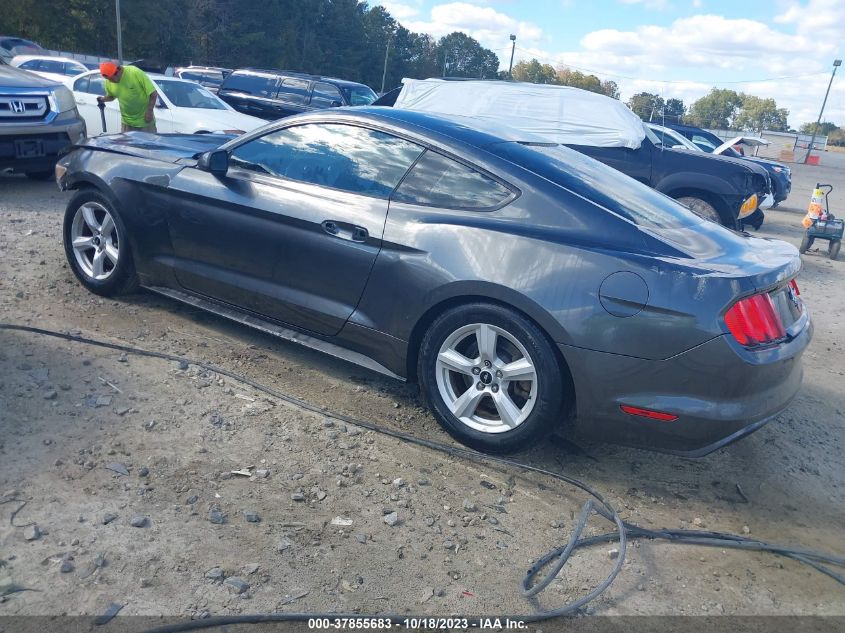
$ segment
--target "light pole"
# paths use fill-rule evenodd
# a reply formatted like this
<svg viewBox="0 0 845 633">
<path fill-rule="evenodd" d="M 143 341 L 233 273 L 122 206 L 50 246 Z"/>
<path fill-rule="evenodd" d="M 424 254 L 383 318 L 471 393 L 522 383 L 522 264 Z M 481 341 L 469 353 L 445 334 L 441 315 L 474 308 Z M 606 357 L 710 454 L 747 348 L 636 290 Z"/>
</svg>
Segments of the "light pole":
<svg viewBox="0 0 845 633">
<path fill-rule="evenodd" d="M 825 106 L 832 84 L 834 78 L 838 68 L 842 62 L 841 58 L 833 61 L 833 70 L 822 105 L 818 119 L 814 128 L 811 140 L 808 146 L 808 150 L 803 162 L 805 164 L 807 163 L 812 151 L 818 129 L 822 119 Z"/>
<path fill-rule="evenodd" d="M 115 0 L 116 21 L 117 35 L 117 42 L 118 62 L 121 66 L 123 62 L 122 37 L 121 18 L 120 4 L 120 0 Z"/>
<path fill-rule="evenodd" d="M 512 48 L 508 73 L 509 79 L 512 79 L 512 71 L 515 48 L 516 35 L 512 33 L 509 37 L 512 43 Z"/>
</svg>

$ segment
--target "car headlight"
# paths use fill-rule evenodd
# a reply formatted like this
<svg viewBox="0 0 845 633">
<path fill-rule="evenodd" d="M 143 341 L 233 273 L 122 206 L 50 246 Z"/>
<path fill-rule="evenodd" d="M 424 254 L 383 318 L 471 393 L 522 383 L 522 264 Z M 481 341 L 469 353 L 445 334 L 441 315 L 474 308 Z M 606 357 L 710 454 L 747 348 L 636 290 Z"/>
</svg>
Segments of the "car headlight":
<svg viewBox="0 0 845 633">
<path fill-rule="evenodd" d="M 758 205 L 758 198 L 756 192 L 746 199 L 741 206 L 738 216 L 741 219 L 746 217 L 753 213 L 757 209 Z"/>
<path fill-rule="evenodd" d="M 783 167 L 777 166 L 772 166 L 772 170 L 777 173 L 783 173 L 787 170 Z"/>
<path fill-rule="evenodd" d="M 53 91 L 52 98 L 54 108 L 57 113 L 61 113 L 75 109 L 76 105 L 72 92 L 67 87 L 59 86 Z"/>
</svg>

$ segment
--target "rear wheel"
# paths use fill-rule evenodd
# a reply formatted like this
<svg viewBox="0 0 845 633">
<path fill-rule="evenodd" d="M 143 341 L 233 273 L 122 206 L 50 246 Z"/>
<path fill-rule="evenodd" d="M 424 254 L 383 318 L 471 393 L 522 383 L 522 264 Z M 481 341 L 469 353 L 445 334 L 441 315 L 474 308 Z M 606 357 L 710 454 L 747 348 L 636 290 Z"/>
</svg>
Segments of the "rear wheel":
<svg viewBox="0 0 845 633">
<path fill-rule="evenodd" d="M 509 309 L 492 304 L 476 303 L 452 309 L 437 318 L 426 333 L 420 348 L 418 371 L 422 393 L 435 417 L 448 433 L 462 443 L 485 452 L 503 453 L 516 451 L 548 434 L 561 420 L 566 389 L 560 366 L 551 344 L 535 324 Z"/>
<path fill-rule="evenodd" d="M 66 257 L 75 275 L 88 290 L 98 295 L 109 296 L 131 292 L 137 289 L 138 283 L 125 226 L 110 201 L 98 191 L 87 189 L 79 192 L 70 201 L 65 213 L 63 234 Z"/>
<path fill-rule="evenodd" d="M 809 236 L 808 232 L 804 232 L 801 243 L 799 247 L 799 251 L 802 255 L 804 253 L 812 247 L 815 238 Z"/>
<path fill-rule="evenodd" d="M 685 196 L 677 199 L 677 201 L 686 206 L 698 216 L 717 223 L 722 224 L 722 219 L 718 211 L 710 203 L 703 199 L 691 196 Z"/>
<path fill-rule="evenodd" d="M 836 260 L 840 251 L 841 244 L 841 240 L 831 240 L 829 244 L 829 259 Z"/>
</svg>

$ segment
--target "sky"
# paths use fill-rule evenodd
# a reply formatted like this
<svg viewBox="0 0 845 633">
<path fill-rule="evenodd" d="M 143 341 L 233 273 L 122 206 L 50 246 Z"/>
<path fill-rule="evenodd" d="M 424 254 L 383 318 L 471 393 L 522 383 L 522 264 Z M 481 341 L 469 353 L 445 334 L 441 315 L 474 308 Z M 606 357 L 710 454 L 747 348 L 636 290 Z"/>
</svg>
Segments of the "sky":
<svg viewBox="0 0 845 633">
<path fill-rule="evenodd" d="M 503 69 L 507 69 L 511 51 L 509 35 L 516 35 L 515 62 L 534 58 L 557 67 L 563 65 L 616 81 L 625 102 L 633 94 L 644 91 L 659 94 L 665 98 L 682 98 L 687 106 L 716 86 L 777 100 L 778 106 L 789 109 L 789 124 L 794 127 L 817 119 L 835 60 L 845 55 L 845 0 L 465 0 L 458 2 L 431 0 L 376 0 L 370 4 L 382 4 L 405 28 L 439 37 L 455 31 L 467 33 L 498 55 Z M 845 67 L 841 67 L 833 84 L 823 119 L 845 127 Z"/>
</svg>

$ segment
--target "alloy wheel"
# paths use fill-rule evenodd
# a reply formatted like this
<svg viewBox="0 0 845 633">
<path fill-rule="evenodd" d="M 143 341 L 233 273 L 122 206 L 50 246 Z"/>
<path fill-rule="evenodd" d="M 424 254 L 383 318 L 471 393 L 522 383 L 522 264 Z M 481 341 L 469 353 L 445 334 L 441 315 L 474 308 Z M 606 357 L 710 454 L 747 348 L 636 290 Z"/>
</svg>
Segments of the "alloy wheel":
<svg viewBox="0 0 845 633">
<path fill-rule="evenodd" d="M 436 363 L 436 379 L 439 392 L 444 402 L 455 417 L 468 427 L 484 433 L 503 433 L 517 428 L 528 418 L 537 400 L 538 376 L 535 363 L 526 349 L 513 335 L 501 328 L 489 324 L 477 323 L 461 327 L 446 338 L 440 348 Z"/>
<path fill-rule="evenodd" d="M 73 218 L 70 234 L 72 247 L 76 262 L 83 273 L 94 280 L 103 281 L 109 278 L 117 267 L 120 251 L 120 242 L 117 228 L 114 219 L 108 210 L 98 202 L 91 201 L 83 204 L 78 208 Z"/>
</svg>

